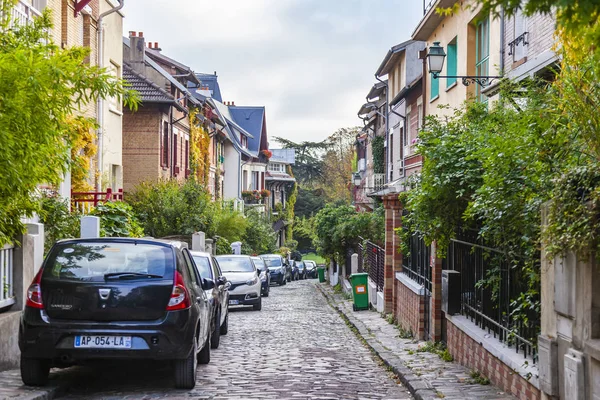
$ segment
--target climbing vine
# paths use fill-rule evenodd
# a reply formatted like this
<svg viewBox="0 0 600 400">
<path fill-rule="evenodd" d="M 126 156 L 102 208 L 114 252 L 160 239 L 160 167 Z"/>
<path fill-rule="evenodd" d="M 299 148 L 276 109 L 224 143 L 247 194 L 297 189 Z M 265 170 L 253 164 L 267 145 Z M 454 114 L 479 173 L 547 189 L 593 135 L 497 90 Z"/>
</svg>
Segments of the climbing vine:
<svg viewBox="0 0 600 400">
<path fill-rule="evenodd" d="M 90 170 L 92 166 L 96 166 L 94 159 L 97 153 L 96 137 L 94 128 L 96 127 L 94 120 L 83 117 L 71 117 L 68 122 L 71 126 L 74 139 L 71 149 L 71 183 L 73 191 L 90 191 L 94 189 L 90 181 Z M 95 172 L 94 179 L 99 179 Z"/>
<path fill-rule="evenodd" d="M 290 242 L 293 238 L 293 223 L 295 214 L 294 213 L 294 209 L 297 198 L 298 190 L 298 186 L 296 182 L 294 182 L 291 192 L 288 198 L 286 203 L 285 214 L 284 219 L 290 222 L 286 229 L 286 239 Z M 287 165 L 287 172 L 291 177 L 295 177 L 294 176 L 291 166 Z"/>
<path fill-rule="evenodd" d="M 384 142 L 385 140 L 383 136 L 376 136 L 372 141 L 372 149 L 373 163 L 374 173 L 385 173 L 385 155 Z"/>
<path fill-rule="evenodd" d="M 210 144 L 210 136 L 205 128 L 201 123 L 198 117 L 198 109 L 192 109 L 189 114 L 190 132 L 190 164 L 191 174 L 197 182 L 207 185 L 209 180 L 210 162 L 210 156 L 209 152 Z"/>
</svg>

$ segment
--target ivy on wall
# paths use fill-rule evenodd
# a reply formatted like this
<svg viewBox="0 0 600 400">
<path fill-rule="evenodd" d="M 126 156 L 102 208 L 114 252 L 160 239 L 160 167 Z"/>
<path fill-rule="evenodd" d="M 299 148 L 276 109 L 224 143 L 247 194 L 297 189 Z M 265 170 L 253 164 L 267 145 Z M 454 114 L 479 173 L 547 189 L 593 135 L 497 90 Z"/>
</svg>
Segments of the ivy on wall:
<svg viewBox="0 0 600 400">
<path fill-rule="evenodd" d="M 378 136 L 373 139 L 371 144 L 372 148 L 374 173 L 385 173 L 385 151 L 384 142 L 385 140 L 383 136 Z"/>
<path fill-rule="evenodd" d="M 294 209 L 297 198 L 298 190 L 298 185 L 294 181 L 292 190 L 287 200 L 284 218 L 285 220 L 290 222 L 286 229 L 286 240 L 290 242 L 293 238 L 293 223 L 295 215 L 294 213 Z M 291 166 L 287 165 L 287 172 L 291 177 L 295 177 L 294 176 Z"/>
<path fill-rule="evenodd" d="M 210 156 L 209 152 L 210 144 L 210 136 L 198 118 L 198 109 L 192 109 L 189 114 L 190 132 L 190 164 L 191 174 L 197 182 L 207 185 L 209 180 L 210 162 Z"/>
</svg>

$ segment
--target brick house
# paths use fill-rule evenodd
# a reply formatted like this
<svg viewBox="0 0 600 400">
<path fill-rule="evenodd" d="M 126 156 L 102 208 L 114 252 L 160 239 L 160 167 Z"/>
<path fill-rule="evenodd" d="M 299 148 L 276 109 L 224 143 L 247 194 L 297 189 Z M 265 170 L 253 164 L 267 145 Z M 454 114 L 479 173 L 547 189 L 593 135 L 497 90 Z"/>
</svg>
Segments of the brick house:
<svg viewBox="0 0 600 400">
<path fill-rule="evenodd" d="M 124 80 L 141 94 L 141 103 L 137 112 L 125 111 L 123 118 L 124 191 L 130 191 L 138 184 L 146 180 L 171 179 L 184 180 L 190 173 L 189 143 L 190 139 L 189 112 L 191 107 L 201 107 L 202 103 L 187 90 L 183 78 L 176 79 L 146 52 L 146 44 L 142 33 L 130 32 L 129 38 L 123 38 Z M 174 72 L 178 71 L 179 66 L 175 65 L 170 70 Z M 168 61 L 161 60 L 164 66 Z"/>
</svg>

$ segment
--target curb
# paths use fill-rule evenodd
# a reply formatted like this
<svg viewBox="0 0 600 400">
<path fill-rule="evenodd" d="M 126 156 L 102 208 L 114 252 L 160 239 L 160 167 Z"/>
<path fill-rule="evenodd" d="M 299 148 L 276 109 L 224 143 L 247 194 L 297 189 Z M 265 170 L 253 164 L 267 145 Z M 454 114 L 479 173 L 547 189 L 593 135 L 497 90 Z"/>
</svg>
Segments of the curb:
<svg viewBox="0 0 600 400">
<path fill-rule="evenodd" d="M 48 386 L 42 387 L 32 387 L 24 386 L 20 378 L 20 371 L 15 369 L 0 372 L 0 385 L 4 388 L 0 390 L 0 400 L 10 399 L 13 400 L 52 400 L 66 393 L 69 386 L 68 380 L 61 376 L 60 372 L 55 372 Z M 10 387 L 13 390 L 5 390 Z"/>
<path fill-rule="evenodd" d="M 416 400 L 430 400 L 439 399 L 438 392 L 426 381 L 418 378 L 412 371 L 400 362 L 395 361 L 386 356 L 391 353 L 387 350 L 375 339 L 369 338 L 366 329 L 357 325 L 356 320 L 352 315 L 348 315 L 338 306 L 334 304 L 335 299 L 321 287 L 318 283 L 316 286 L 321 293 L 327 300 L 330 306 L 339 313 L 343 320 L 353 327 L 356 331 L 356 335 L 360 337 L 371 351 L 395 374 Z"/>
</svg>

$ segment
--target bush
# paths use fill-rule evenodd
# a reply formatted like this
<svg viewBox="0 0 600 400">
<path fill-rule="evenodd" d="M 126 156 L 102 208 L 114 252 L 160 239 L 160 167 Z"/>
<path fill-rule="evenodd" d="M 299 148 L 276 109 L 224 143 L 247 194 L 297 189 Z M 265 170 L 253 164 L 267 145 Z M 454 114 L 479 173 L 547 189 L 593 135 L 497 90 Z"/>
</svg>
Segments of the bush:
<svg viewBox="0 0 600 400">
<path fill-rule="evenodd" d="M 248 223 L 244 215 L 227 204 L 222 205 L 220 204 L 215 204 L 214 209 L 214 223 L 215 227 L 213 232 L 207 232 L 207 235 L 212 236 L 217 235 L 226 238 L 229 242 L 242 241 L 246 231 Z"/>
<path fill-rule="evenodd" d="M 242 239 L 243 246 L 242 250 L 244 254 L 263 254 L 272 253 L 276 248 L 276 233 L 273 231 L 271 223 L 261 214 L 253 210 L 249 210 L 246 215 L 246 230 Z"/>
<path fill-rule="evenodd" d="M 62 239 L 79 237 L 80 229 L 80 214 L 69 212 L 69 204 L 67 200 L 62 198 L 57 194 L 43 195 L 40 201 L 40 210 L 39 214 L 40 222 L 44 224 L 45 238 L 45 252 L 48 252 L 52 245 L 57 241 Z"/>
<path fill-rule="evenodd" d="M 181 184 L 175 180 L 162 180 L 154 182 L 145 182 L 137 186 L 135 190 L 126 198 L 133 211 L 138 217 L 141 225 L 146 234 L 155 237 L 163 237 L 171 235 L 189 235 L 198 231 L 209 232 L 215 232 L 214 209 L 210 195 L 203 185 L 191 180 Z"/>
<path fill-rule="evenodd" d="M 142 237 L 144 232 L 137 219 L 130 205 L 123 202 L 117 201 L 98 204 L 89 215 L 97 216 L 101 218 L 100 223 L 100 236 L 105 237 Z"/>
<path fill-rule="evenodd" d="M 232 254 L 231 247 L 231 242 L 229 242 L 226 238 L 222 237 L 217 237 L 216 240 L 216 254 L 219 255 L 223 255 Z"/>
</svg>

